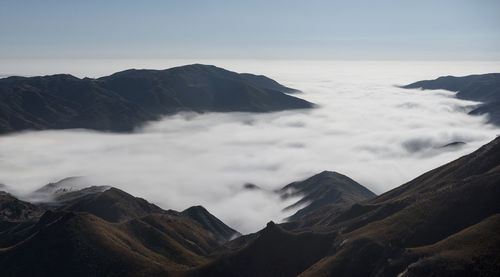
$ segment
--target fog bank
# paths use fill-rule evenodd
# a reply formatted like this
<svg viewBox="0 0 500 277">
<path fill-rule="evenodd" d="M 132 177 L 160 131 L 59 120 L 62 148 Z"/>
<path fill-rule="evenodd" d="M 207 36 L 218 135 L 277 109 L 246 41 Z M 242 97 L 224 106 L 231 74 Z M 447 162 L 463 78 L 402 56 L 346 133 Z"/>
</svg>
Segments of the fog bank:
<svg viewBox="0 0 500 277">
<path fill-rule="evenodd" d="M 180 210 L 200 204 L 229 225 L 244 233 L 260 230 L 268 220 L 278 221 L 294 212 L 284 213 L 280 210 L 291 202 L 284 203 L 271 191 L 294 181 L 306 178 L 323 170 L 337 171 L 352 178 L 376 193 L 384 192 L 414 178 L 424 172 L 471 152 L 500 133 L 499 129 L 485 123 L 487 118 L 470 116 L 465 113 L 477 103 L 455 99 L 452 92 L 407 90 L 394 86 L 445 75 L 463 75 L 500 71 L 500 63 L 365 62 L 237 61 L 206 61 L 231 70 L 266 75 L 286 85 L 304 91 L 297 96 L 320 105 L 317 109 L 260 114 L 244 113 L 181 113 L 147 125 L 131 134 L 116 134 L 79 130 L 25 132 L 0 137 L 0 182 L 19 195 L 25 194 L 45 184 L 70 176 L 88 176 L 98 184 L 115 186 L 137 196 L 143 197 L 163 207 Z M 243 190 L 244 183 L 254 183 L 265 190 Z M 459 141 L 467 144 L 457 147 L 441 147 L 449 143 Z M 116 65 L 101 69 L 104 74 L 112 73 Z M 179 61 L 162 66 L 158 65 L 150 68 L 166 68 Z M 86 77 L 96 74 L 88 67 Z"/>
</svg>

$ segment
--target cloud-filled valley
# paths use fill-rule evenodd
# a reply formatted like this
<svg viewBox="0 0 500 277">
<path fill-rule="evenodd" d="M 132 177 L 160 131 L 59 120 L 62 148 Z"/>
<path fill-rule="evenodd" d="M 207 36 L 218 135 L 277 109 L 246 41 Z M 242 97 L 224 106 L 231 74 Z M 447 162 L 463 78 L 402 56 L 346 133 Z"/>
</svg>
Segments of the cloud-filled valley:
<svg viewBox="0 0 500 277">
<path fill-rule="evenodd" d="M 403 89 L 396 86 L 443 75 L 462 75 L 500 71 L 499 63 L 447 62 L 424 63 L 375 62 L 235 61 L 209 61 L 231 70 L 266 75 L 285 85 L 304 91 L 297 96 L 319 105 L 317 109 L 258 114 L 254 113 L 181 113 L 143 126 L 131 134 L 119 134 L 80 130 L 23 132 L 0 137 L 0 181 L 16 194 L 23 195 L 49 182 L 54 182 L 69 176 L 88 176 L 95 184 L 116 186 L 134 195 L 146 198 L 162 207 L 181 210 L 193 205 L 202 205 L 222 220 L 242 233 L 258 231 L 270 220 L 278 221 L 294 212 L 282 212 L 294 199 L 283 201 L 273 191 L 293 181 L 303 179 L 324 170 L 336 171 L 351 177 L 377 194 L 382 193 L 412 179 L 422 173 L 471 152 L 500 133 L 497 127 L 486 124 L 486 116 L 470 116 L 466 113 L 478 103 L 456 99 L 453 92 L 412 90 Z M 264 190 L 247 190 L 242 187 L 246 182 L 260 186 Z M 452 142 L 465 142 L 464 145 L 442 147 Z M 156 62 L 142 67 L 161 67 Z M 124 62 L 123 66 L 135 66 Z M 55 72 L 35 72 L 45 74 Z"/>
</svg>

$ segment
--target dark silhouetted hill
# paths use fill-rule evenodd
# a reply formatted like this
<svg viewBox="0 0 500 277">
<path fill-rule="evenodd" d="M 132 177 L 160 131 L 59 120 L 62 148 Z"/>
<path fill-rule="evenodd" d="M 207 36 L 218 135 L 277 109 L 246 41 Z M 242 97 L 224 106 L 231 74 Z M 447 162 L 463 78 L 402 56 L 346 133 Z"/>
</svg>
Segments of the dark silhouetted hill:
<svg viewBox="0 0 500 277">
<path fill-rule="evenodd" d="M 273 272 L 283 276 L 497 276 L 500 272 L 500 231 L 499 226 L 500 200 L 500 137 L 473 153 L 426 173 L 403 185 L 379 196 L 340 210 L 327 206 L 309 213 L 295 222 L 282 224 L 282 232 L 273 232 L 273 239 L 267 239 L 265 233 L 267 228 L 244 241 L 245 236 L 236 240 L 242 241 L 240 248 L 235 248 L 225 256 L 203 267 L 192 275 L 202 276 L 207 275 L 227 276 L 235 272 L 245 277 L 245 269 L 252 273 Z M 300 244 L 313 245 L 317 242 L 312 236 L 320 235 L 328 238 L 313 249 L 302 248 L 300 252 L 302 267 L 294 260 L 295 252 L 282 244 L 291 234 L 310 234 L 300 239 Z M 327 249 L 319 254 L 317 250 L 326 245 Z M 318 257 L 323 257 L 309 260 L 305 257 Z M 266 245 L 260 248 L 263 239 Z M 316 218 L 312 222 L 309 217 Z"/>
<path fill-rule="evenodd" d="M 200 206 L 193 206 L 181 212 L 181 216 L 183 216 L 192 220 L 199 223 L 205 229 L 209 231 L 214 234 L 217 240 L 222 243 L 226 242 L 241 235 L 240 233 L 233 229 L 228 226 L 220 220 L 208 212 L 204 207 Z"/>
<path fill-rule="evenodd" d="M 71 195 L 71 201 L 62 202 L 50 198 L 59 205 L 48 205 L 44 202 L 35 205 L 19 200 L 8 194 L 0 193 L 0 203 L 2 218 L 0 222 L 0 271 L 3 275 L 12 276 L 152 276 L 176 274 L 189 268 L 207 263 L 213 259 L 212 254 L 223 249 L 222 242 L 217 236 L 228 235 L 228 229 L 239 234 L 202 208 L 194 207 L 183 214 L 173 211 L 166 211 L 140 198 L 135 197 L 115 188 L 88 193 L 84 191 L 93 187 L 64 192 L 49 184 L 38 191 L 54 190 L 58 197 Z"/>
<path fill-rule="evenodd" d="M 294 234 L 286 231 L 271 221 L 264 230 L 259 232 L 259 236 L 251 243 L 245 247 L 229 255 L 224 256 L 212 263 L 190 273 L 189 276 L 233 276 L 238 277 L 249 276 L 296 276 L 326 255 L 330 248 L 330 244 L 334 235 L 309 232 Z"/>
<path fill-rule="evenodd" d="M 0 79 L 0 133 L 27 130 L 81 128 L 108 131 L 124 132 L 132 130 L 146 121 L 155 120 L 164 115 L 171 114 L 181 111 L 212 112 L 265 112 L 311 108 L 312 104 L 306 101 L 286 94 L 294 91 L 266 77 L 249 74 L 240 74 L 213 66 L 196 64 L 162 70 L 127 70 L 97 79 L 84 78 L 80 79 L 73 76 L 64 74 L 34 77 L 11 77 Z"/>
<path fill-rule="evenodd" d="M 375 194 L 363 186 L 346 176 L 336 172 L 324 171 L 305 180 L 292 183 L 282 188 L 279 192 L 284 198 L 293 197 L 299 197 L 301 199 L 286 209 L 290 209 L 301 206 L 305 206 L 292 215 L 288 220 L 297 220 L 310 212 L 324 207 L 328 205 L 330 209 L 339 208 L 339 209 L 348 207 L 356 203 L 375 197 Z"/>
<path fill-rule="evenodd" d="M 461 77 L 447 76 L 438 78 L 434 80 L 428 80 L 416 82 L 402 87 L 405 88 L 417 88 L 433 90 L 438 89 L 448 90 L 457 92 L 456 97 L 462 99 L 484 102 L 469 113 L 473 115 L 488 114 L 490 122 L 500 127 L 500 73 L 490 73 L 492 74 L 472 75 Z"/>
<path fill-rule="evenodd" d="M 26 220 L 40 216 L 44 212 L 41 208 L 28 202 L 22 201 L 16 198 L 10 194 L 6 192 L 0 191 L 0 221 L 22 221 Z"/>
<path fill-rule="evenodd" d="M 115 188 L 111 188 L 100 193 L 88 194 L 64 207 L 64 210 L 72 211 L 87 212 L 111 222 L 121 222 L 152 213 L 164 213 L 165 211 L 156 205 L 152 204 L 141 198 L 135 197 L 125 192 Z"/>
<path fill-rule="evenodd" d="M 93 215 L 86 213 L 67 212 L 56 215 L 47 215 L 48 219 L 41 218 L 41 225 L 35 233 L 16 245 L 0 250 L 0 262 L 2 274 L 6 276 L 158 276 L 185 269 L 207 262 L 204 255 L 219 246 L 212 235 L 192 222 L 181 217 L 169 215 L 150 215 L 138 218 L 118 224 L 111 223 Z"/>
</svg>

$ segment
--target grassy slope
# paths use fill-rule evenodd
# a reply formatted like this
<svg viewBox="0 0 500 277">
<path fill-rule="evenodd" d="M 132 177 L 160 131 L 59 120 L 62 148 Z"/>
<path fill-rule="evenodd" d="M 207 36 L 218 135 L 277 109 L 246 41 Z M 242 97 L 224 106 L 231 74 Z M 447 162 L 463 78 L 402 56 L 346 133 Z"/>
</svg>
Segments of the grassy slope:
<svg viewBox="0 0 500 277">
<path fill-rule="evenodd" d="M 436 243 L 482 221 L 487 218 L 500 212 L 500 151 L 500 137 L 473 153 L 427 173 L 406 184 L 367 202 L 355 205 L 332 220 L 329 226 L 340 233 L 332 250 L 333 255 L 326 257 L 302 274 L 305 276 L 327 276 L 334 274 L 341 276 L 357 276 L 394 275 L 405 270 L 407 266 L 420 257 L 415 255 L 404 255 L 408 249 Z"/>
<path fill-rule="evenodd" d="M 100 276 L 104 275 L 119 276 L 155 275 L 182 270 L 208 261 L 205 255 L 219 246 L 212 234 L 203 229 L 198 225 L 181 217 L 161 214 L 153 214 L 121 223 L 111 223 L 88 213 L 79 213 L 67 212 L 48 220 L 32 235 L 16 245 L 0 250 L 0 263 L 3 274 L 25 276 L 29 275 L 46 276 Z"/>
</svg>

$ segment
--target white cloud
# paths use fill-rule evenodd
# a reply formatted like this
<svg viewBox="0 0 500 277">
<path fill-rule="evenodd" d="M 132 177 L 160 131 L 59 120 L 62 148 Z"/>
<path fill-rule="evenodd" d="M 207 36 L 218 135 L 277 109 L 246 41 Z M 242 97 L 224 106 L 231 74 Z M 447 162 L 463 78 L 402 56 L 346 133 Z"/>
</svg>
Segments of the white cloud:
<svg viewBox="0 0 500 277">
<path fill-rule="evenodd" d="M 0 183 L 4 183 L 19 194 L 26 193 L 43 185 L 66 177 L 83 175 L 92 177 L 97 184 L 115 186 L 137 196 L 143 197 L 163 207 L 181 210 L 193 205 L 201 204 L 222 220 L 244 233 L 259 230 L 270 220 L 278 221 L 291 213 L 285 214 L 280 210 L 291 202 L 282 203 L 277 196 L 265 191 L 246 191 L 241 188 L 246 183 L 254 183 L 268 190 L 277 189 L 292 181 L 303 179 L 323 170 L 332 170 L 345 174 L 378 193 L 391 189 L 429 170 L 470 152 L 495 137 L 500 130 L 484 123 L 485 118 L 465 115 L 466 107 L 475 103 L 454 99 L 452 93 L 444 91 L 433 92 L 401 89 L 393 85 L 452 74 L 462 75 L 500 69 L 499 64 L 473 63 L 323 62 L 249 61 L 239 62 L 227 61 L 211 62 L 240 72 L 245 71 L 267 75 L 281 82 L 304 91 L 298 96 L 321 105 L 318 109 L 306 111 L 292 111 L 263 114 L 234 113 L 178 114 L 150 124 L 132 134 L 114 134 L 80 130 L 28 132 L 0 137 Z M 464 141 L 466 145 L 455 150 L 438 148 L 453 141 Z"/>
</svg>

